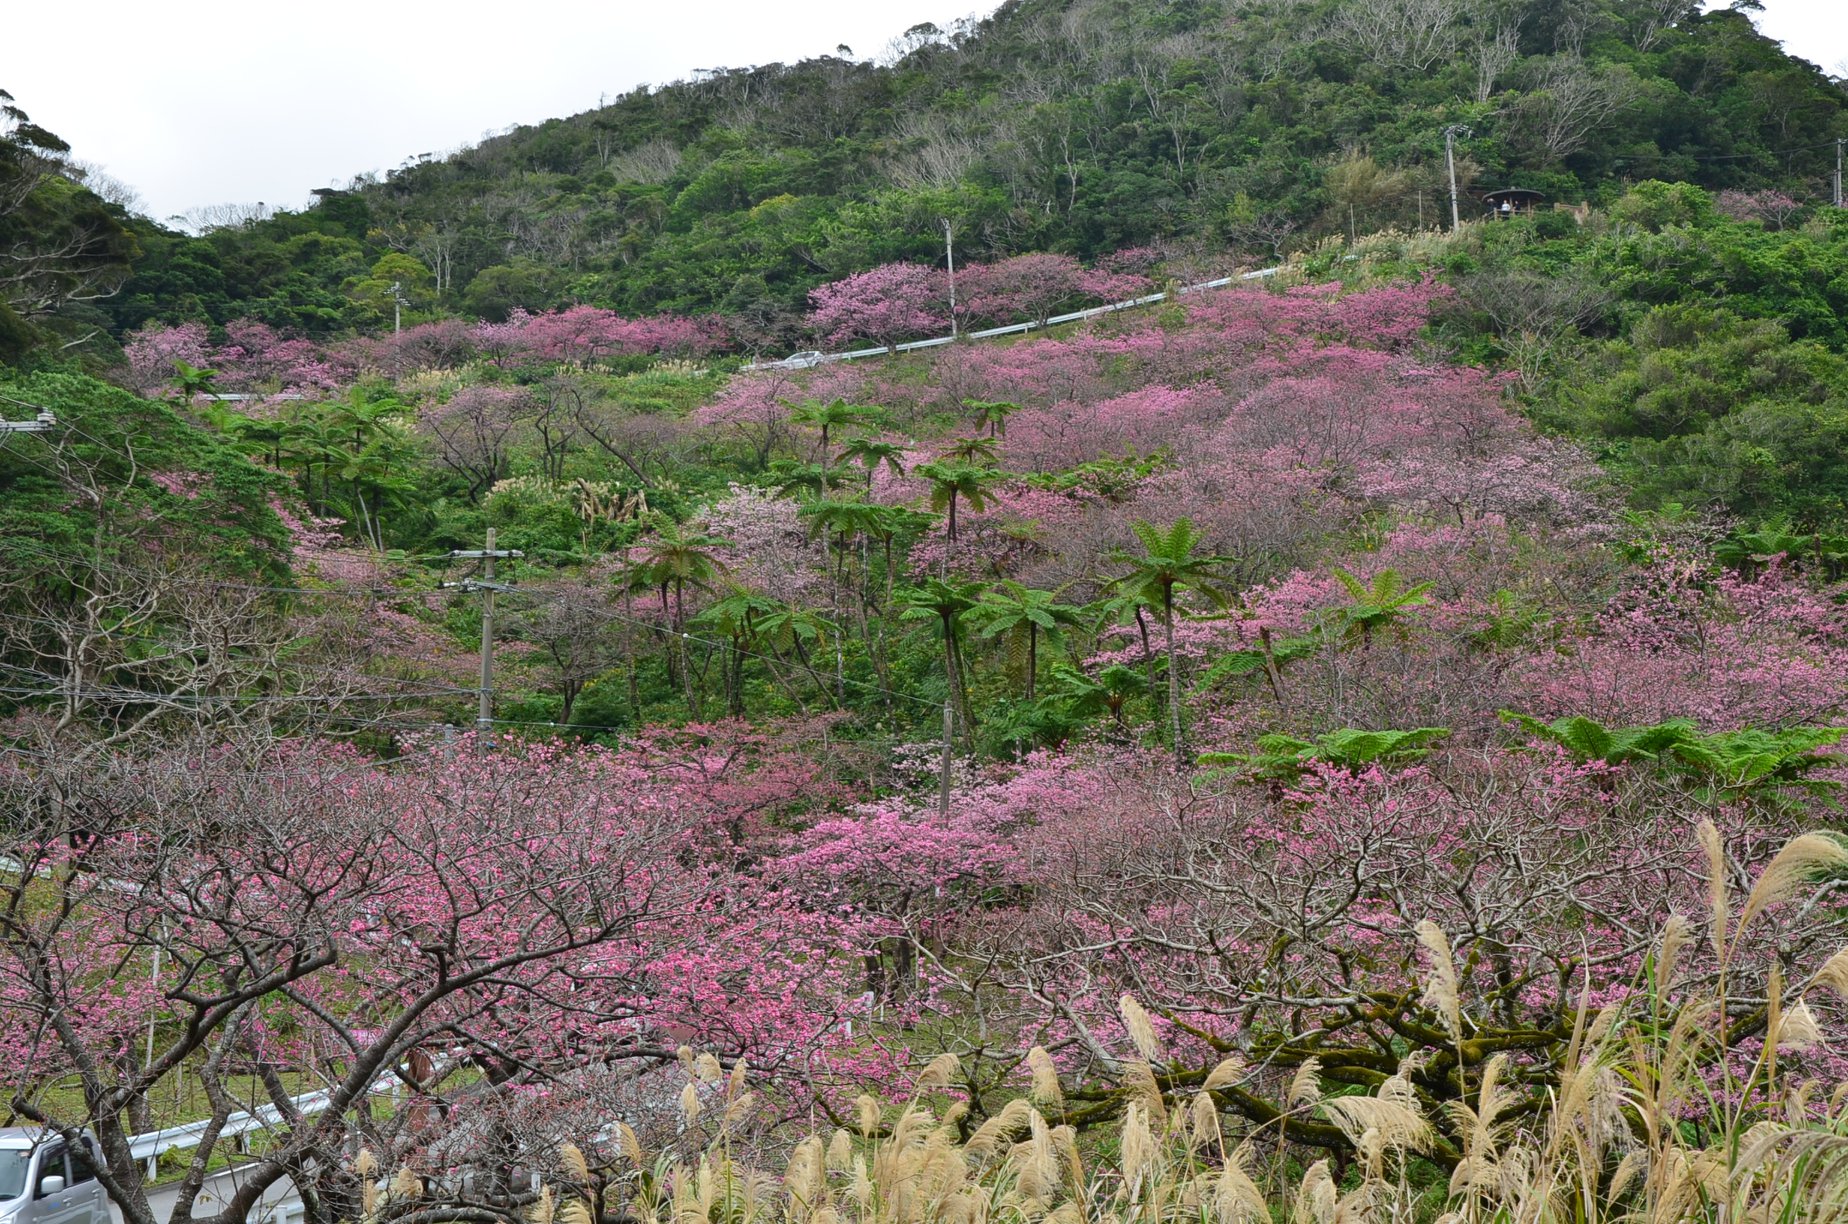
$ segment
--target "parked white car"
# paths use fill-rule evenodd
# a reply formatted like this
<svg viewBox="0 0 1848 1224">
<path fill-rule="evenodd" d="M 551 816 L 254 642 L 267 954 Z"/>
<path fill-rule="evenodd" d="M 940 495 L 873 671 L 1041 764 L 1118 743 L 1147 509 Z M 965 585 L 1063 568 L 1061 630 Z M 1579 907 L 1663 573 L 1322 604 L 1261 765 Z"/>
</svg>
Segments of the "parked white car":
<svg viewBox="0 0 1848 1224">
<path fill-rule="evenodd" d="M 740 368 L 746 372 L 768 370 L 791 369 L 807 369 L 823 364 L 834 359 L 822 352 L 812 350 L 794 353 L 782 359 L 751 363 Z"/>
<path fill-rule="evenodd" d="M 30 1127 L 0 1127 L 0 1224 L 110 1224 L 111 1215 L 106 1194 L 96 1179 L 96 1170 L 103 1162 L 94 1137 L 85 1132 L 74 1146 L 59 1135 Z"/>
</svg>

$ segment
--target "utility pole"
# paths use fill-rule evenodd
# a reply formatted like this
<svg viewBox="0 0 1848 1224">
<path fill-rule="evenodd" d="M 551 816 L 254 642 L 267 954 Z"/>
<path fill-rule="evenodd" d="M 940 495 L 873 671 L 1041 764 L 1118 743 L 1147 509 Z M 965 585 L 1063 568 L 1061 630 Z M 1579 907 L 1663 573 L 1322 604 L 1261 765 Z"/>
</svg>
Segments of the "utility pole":
<svg viewBox="0 0 1848 1224">
<path fill-rule="evenodd" d="M 1467 126 L 1453 124 L 1444 129 L 1452 220 L 1452 232 L 1456 230 L 1460 224 L 1458 197 L 1454 152 L 1454 143 L 1457 136 L 1468 136 L 1472 133 Z"/>
<path fill-rule="evenodd" d="M 954 725 L 953 705 L 951 700 L 946 700 L 943 707 L 943 728 L 942 751 L 940 766 L 939 817 L 948 818 L 952 785 L 952 760 Z"/>
<path fill-rule="evenodd" d="M 957 338 L 958 330 L 956 313 L 955 270 L 953 248 L 953 231 L 952 222 L 947 217 L 940 220 L 946 243 L 946 258 L 948 273 L 951 339 Z M 1838 174 L 1838 203 L 1839 201 L 1839 172 Z"/>
<path fill-rule="evenodd" d="M 394 335 L 401 333 L 401 312 L 404 301 L 401 290 L 401 282 L 394 281 L 391 286 L 394 308 Z"/>
<path fill-rule="evenodd" d="M 481 629 L 480 678 L 476 727 L 484 742 L 492 729 L 492 664 L 494 599 L 496 592 L 510 590 L 509 586 L 495 582 L 495 561 L 500 558 L 521 558 L 524 554 L 520 550 L 496 550 L 496 528 L 488 527 L 485 548 L 481 550 L 453 550 L 450 555 L 452 559 L 480 559 L 483 564 L 482 578 L 438 584 L 444 588 L 458 588 L 470 593 L 479 592 L 483 595 Z"/>
<path fill-rule="evenodd" d="M 1833 203 L 1838 209 L 1844 207 L 1843 180 L 1843 164 L 1844 146 L 1848 142 L 1839 137 L 1836 142 L 1837 157 L 1833 185 Z"/>
</svg>

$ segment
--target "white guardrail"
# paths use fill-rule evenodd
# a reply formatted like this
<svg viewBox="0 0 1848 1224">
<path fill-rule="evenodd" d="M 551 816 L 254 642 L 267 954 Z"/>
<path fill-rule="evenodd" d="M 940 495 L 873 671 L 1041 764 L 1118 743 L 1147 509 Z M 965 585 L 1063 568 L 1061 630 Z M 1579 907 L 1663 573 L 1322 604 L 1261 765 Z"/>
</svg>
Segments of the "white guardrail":
<svg viewBox="0 0 1848 1224">
<path fill-rule="evenodd" d="M 130 1151 L 138 1161 L 150 1162 L 169 1151 L 197 1147 L 212 1122 L 208 1119 L 164 1128 L 131 1137 L 129 1143 Z M 277 1125 L 285 1119 L 282 1111 L 273 1104 L 250 1111 L 238 1111 L 229 1115 L 218 1132 L 220 1138 L 236 1138 Z M 318 1113 L 327 1107 L 330 1094 L 326 1089 L 291 1097 L 291 1105 L 300 1114 Z"/>
<path fill-rule="evenodd" d="M 151 1164 L 166 1152 L 197 1147 L 211 1124 L 209 1119 L 163 1128 L 128 1138 L 130 1150 L 137 1161 Z M 218 1132 L 218 1139 L 238 1138 L 279 1125 L 285 1121 L 283 1111 L 272 1103 L 250 1111 L 239 1111 L 229 1114 Z M 301 1115 L 316 1114 L 327 1108 L 331 1094 L 329 1090 L 318 1090 L 289 1098 L 295 1112 Z M 397 1092 L 396 1080 L 388 1076 L 376 1082 L 368 1091 L 369 1095 Z"/>
<path fill-rule="evenodd" d="M 960 339 L 974 340 L 1028 332 L 1046 327 L 1079 321 L 1115 312 L 1158 304 L 1171 297 L 1165 291 L 1136 298 L 1050 317 L 1043 325 L 1036 320 L 899 344 L 888 348 L 883 346 L 835 353 L 823 353 L 803 361 L 792 359 L 752 364 L 741 367 L 741 372 L 801 368 L 840 361 L 850 361 L 926 349 L 951 344 Z M 1174 295 L 1226 287 L 1236 282 L 1269 278 L 1282 270 L 1280 265 L 1184 286 L 1175 290 Z"/>
</svg>

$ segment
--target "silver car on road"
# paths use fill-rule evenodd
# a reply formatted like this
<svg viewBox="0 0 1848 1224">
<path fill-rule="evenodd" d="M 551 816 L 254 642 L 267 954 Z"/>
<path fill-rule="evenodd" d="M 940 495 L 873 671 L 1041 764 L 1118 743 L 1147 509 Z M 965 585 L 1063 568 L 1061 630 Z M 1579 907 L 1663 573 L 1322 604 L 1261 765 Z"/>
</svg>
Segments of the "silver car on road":
<svg viewBox="0 0 1848 1224">
<path fill-rule="evenodd" d="M 0 1224 L 110 1224 L 111 1218 L 107 1197 L 95 1176 L 101 1157 L 93 1137 L 86 1133 L 73 1145 L 57 1134 L 26 1127 L 0 1127 Z"/>
</svg>

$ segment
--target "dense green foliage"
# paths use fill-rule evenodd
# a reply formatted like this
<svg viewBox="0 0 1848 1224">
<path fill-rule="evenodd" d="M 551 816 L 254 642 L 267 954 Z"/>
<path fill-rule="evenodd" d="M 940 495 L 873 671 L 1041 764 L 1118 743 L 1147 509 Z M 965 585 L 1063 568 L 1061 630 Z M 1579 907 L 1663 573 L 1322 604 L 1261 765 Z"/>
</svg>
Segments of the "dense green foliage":
<svg viewBox="0 0 1848 1224">
<path fill-rule="evenodd" d="M 1711 194 L 1688 185 L 1646 181 L 1578 224 L 1552 215 L 1475 227 L 1433 242 L 1380 239 L 1387 273 L 1416 273 L 1436 265 L 1459 290 L 1444 327 L 1464 358 L 1504 364 L 1539 424 L 1590 443 L 1640 508 L 1721 507 L 1753 522 L 1784 515 L 1806 530 L 1833 532 L 1848 502 L 1848 215 L 1826 206 L 1805 210 L 1777 192 Z"/>
<path fill-rule="evenodd" d="M 60 173 L 70 146 L 58 136 L 33 122 L 8 92 L 0 88 L 0 364 L 20 360 L 35 347 L 51 339 L 70 342 L 98 332 L 111 321 L 94 303 L 115 294 L 130 273 L 131 262 L 139 253 L 124 210 L 101 199 L 82 184 L 82 175 Z"/>
<path fill-rule="evenodd" d="M 0 369 L 0 400 L 10 416 L 21 415 L 20 404 L 52 411 L 58 422 L 56 452 L 35 441 L 0 448 L 0 563 L 18 577 L 46 573 L 45 557 L 80 558 L 89 565 L 131 562 L 191 572 L 277 579 L 289 574 L 288 538 L 275 507 L 287 486 L 272 473 L 252 463 L 226 439 L 164 403 L 144 399 L 84 375 L 46 372 L 12 379 Z"/>
<path fill-rule="evenodd" d="M 725 311 L 781 343 L 813 286 L 889 260 L 941 261 L 944 217 L 971 258 L 1042 249 L 1095 257 L 1132 245 L 1206 242 L 1264 260 L 1321 235 L 1433 224 L 1447 215 L 1444 128 L 1467 124 L 1458 160 L 1465 193 L 1515 183 L 1568 203 L 1614 200 L 1625 181 L 1655 176 L 1719 188 L 1776 185 L 1802 198 L 1821 194 L 1833 137 L 1848 131 L 1842 91 L 1813 66 L 1784 54 L 1739 12 L 1639 0 L 1480 0 L 1447 8 L 1395 0 L 1194 0 L 1150 6 L 1075 0 L 1012 0 L 986 21 L 948 32 L 921 25 L 896 42 L 889 63 L 841 57 L 704 73 L 692 80 L 634 91 L 599 109 L 511 131 L 444 158 L 421 156 L 378 180 L 322 192 L 305 213 L 212 215 L 197 239 L 143 225 L 147 257 L 115 308 L 116 323 L 247 316 L 317 335 L 389 318 L 389 284 L 399 282 L 414 314 L 438 310 L 490 316 L 587 300 L 629 313 Z"/>
</svg>

